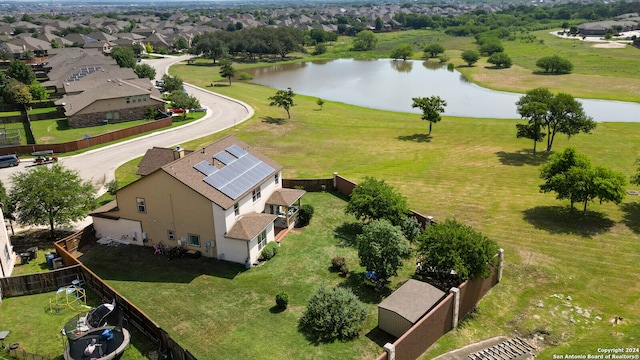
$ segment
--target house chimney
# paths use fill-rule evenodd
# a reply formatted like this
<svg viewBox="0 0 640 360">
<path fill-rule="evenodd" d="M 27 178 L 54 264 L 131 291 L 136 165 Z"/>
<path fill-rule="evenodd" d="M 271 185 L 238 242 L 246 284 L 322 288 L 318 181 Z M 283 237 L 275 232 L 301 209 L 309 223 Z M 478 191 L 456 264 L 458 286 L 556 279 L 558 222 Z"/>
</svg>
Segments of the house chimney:
<svg viewBox="0 0 640 360">
<path fill-rule="evenodd" d="M 179 144 L 174 150 L 174 160 L 185 157 L 184 156 L 184 150 Z"/>
</svg>

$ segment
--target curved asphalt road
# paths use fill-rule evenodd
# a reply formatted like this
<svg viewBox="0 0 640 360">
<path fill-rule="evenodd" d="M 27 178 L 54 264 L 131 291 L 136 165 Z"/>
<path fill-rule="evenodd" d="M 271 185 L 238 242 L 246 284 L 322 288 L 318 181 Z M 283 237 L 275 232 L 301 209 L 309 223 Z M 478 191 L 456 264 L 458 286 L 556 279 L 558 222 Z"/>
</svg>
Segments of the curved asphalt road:
<svg viewBox="0 0 640 360">
<path fill-rule="evenodd" d="M 159 131 L 148 135 L 76 155 L 60 158 L 60 163 L 66 167 L 78 171 L 83 179 L 91 181 L 96 188 L 100 188 L 107 182 L 114 178 L 115 169 L 124 163 L 132 159 L 143 155 L 146 150 L 155 146 L 164 147 L 172 147 L 191 140 L 226 129 L 250 118 L 254 112 L 252 108 L 244 103 L 185 83 L 185 88 L 189 94 L 197 97 L 202 106 L 207 108 L 207 114 L 201 119 L 195 122 L 169 130 Z M 158 79 L 167 72 L 170 65 L 189 58 L 189 54 L 181 57 L 168 56 L 164 58 L 144 61 L 156 69 Z M 20 171 L 25 171 L 34 164 L 27 159 L 17 167 L 0 169 L 0 179 L 6 187 L 10 187 L 10 174 Z"/>
</svg>

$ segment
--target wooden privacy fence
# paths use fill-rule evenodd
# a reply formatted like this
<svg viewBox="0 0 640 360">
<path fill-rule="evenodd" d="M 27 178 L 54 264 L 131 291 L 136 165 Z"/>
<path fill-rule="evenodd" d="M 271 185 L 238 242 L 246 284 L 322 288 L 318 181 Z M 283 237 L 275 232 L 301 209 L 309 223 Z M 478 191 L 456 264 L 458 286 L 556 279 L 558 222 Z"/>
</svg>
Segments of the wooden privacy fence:
<svg viewBox="0 0 640 360">
<path fill-rule="evenodd" d="M 77 279 L 80 272 L 79 266 L 73 266 L 42 273 L 38 273 L 2 278 L 0 278 L 0 284 L 1 292 L 3 297 L 9 297 L 36 294 L 54 291 L 62 287 L 71 285 L 73 280 Z"/>
<path fill-rule="evenodd" d="M 172 359 L 179 360 L 193 360 L 197 359 L 193 355 L 183 348 L 164 330 L 143 311 L 120 294 L 84 265 L 77 259 L 71 253 L 87 241 L 93 239 L 93 226 L 90 225 L 64 239 L 60 240 L 54 244 L 58 255 L 62 257 L 64 266 L 78 267 L 78 271 L 81 275 L 84 282 L 84 287 L 89 289 L 102 298 L 110 301 L 115 300 L 129 323 L 133 325 L 146 336 L 157 343 L 164 353 L 170 353 Z"/>
<path fill-rule="evenodd" d="M 148 122 L 143 124 L 98 135 L 78 140 L 63 143 L 51 144 L 36 144 L 8 146 L 0 148 L 0 155 L 11 154 L 30 154 L 37 151 L 52 150 L 56 153 L 63 153 L 75 151 L 110 142 L 152 131 L 171 126 L 172 124 L 172 118 L 168 117 L 163 119 Z"/>
<path fill-rule="evenodd" d="M 405 333 L 392 344 L 385 344 L 385 352 L 378 356 L 375 360 L 412 360 L 418 358 L 423 353 L 442 336 L 457 326 L 459 322 L 471 312 L 487 292 L 501 280 L 503 264 L 503 253 L 502 248 L 498 255 L 500 264 L 494 268 L 490 276 L 485 279 L 470 280 L 466 281 L 457 288 L 452 288 L 447 296 L 443 299 L 427 313 Z"/>
<path fill-rule="evenodd" d="M 327 190 L 336 191 L 343 195 L 349 196 L 358 184 L 339 175 L 336 171 L 331 178 L 298 179 L 282 179 L 283 187 L 288 188 L 297 188 L 309 191 L 323 191 Z M 409 216 L 416 218 L 423 229 L 434 223 L 433 217 L 424 215 L 413 210 L 410 210 Z"/>
</svg>

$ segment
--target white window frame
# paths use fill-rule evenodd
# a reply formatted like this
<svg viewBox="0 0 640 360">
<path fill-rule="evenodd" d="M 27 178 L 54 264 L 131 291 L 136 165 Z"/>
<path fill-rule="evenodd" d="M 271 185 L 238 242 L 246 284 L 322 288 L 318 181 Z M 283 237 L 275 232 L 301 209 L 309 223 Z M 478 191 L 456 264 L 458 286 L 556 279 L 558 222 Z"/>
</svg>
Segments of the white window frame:
<svg viewBox="0 0 640 360">
<path fill-rule="evenodd" d="M 145 213 L 147 212 L 146 207 L 146 202 L 144 198 L 137 197 L 136 199 L 137 211 L 140 213 Z"/>
<path fill-rule="evenodd" d="M 240 214 L 239 208 L 239 204 L 237 203 L 235 204 L 234 205 L 234 214 L 235 216 L 239 216 Z"/>
<path fill-rule="evenodd" d="M 267 242 L 267 240 L 266 229 L 259 234 L 258 233 L 257 239 L 258 245 L 258 249 L 261 250 L 266 246 Z"/>
<path fill-rule="evenodd" d="M 190 234 L 192 233 L 188 234 L 188 245 L 191 246 L 196 247 L 200 247 L 200 235 L 196 234 Z M 196 241 L 193 241 L 194 240 Z"/>
<path fill-rule="evenodd" d="M 261 190 L 259 186 L 253 190 L 252 193 L 252 198 L 254 202 L 259 201 L 257 200 L 261 199 Z"/>
<path fill-rule="evenodd" d="M 167 230 L 167 236 L 168 240 L 175 240 L 175 234 L 174 230 Z"/>
</svg>

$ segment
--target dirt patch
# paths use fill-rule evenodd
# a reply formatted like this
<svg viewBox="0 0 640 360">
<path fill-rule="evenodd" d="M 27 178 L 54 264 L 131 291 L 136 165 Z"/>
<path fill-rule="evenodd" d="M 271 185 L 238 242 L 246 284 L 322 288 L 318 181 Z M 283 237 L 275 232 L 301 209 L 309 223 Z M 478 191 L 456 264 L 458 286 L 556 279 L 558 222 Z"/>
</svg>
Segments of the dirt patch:
<svg viewBox="0 0 640 360">
<path fill-rule="evenodd" d="M 592 45 L 592 47 L 597 48 L 625 48 L 626 46 L 626 44 L 615 42 L 604 42 L 602 43 L 596 43 Z"/>
</svg>

